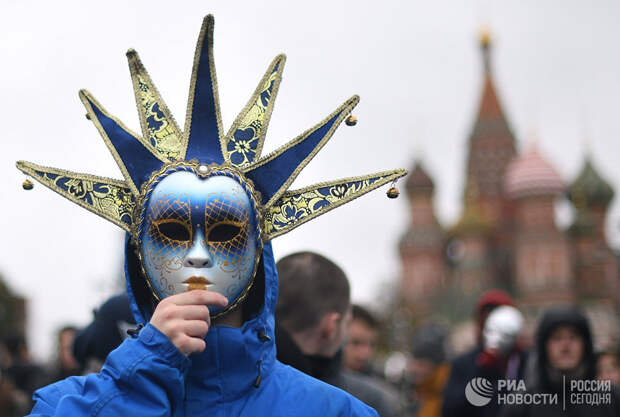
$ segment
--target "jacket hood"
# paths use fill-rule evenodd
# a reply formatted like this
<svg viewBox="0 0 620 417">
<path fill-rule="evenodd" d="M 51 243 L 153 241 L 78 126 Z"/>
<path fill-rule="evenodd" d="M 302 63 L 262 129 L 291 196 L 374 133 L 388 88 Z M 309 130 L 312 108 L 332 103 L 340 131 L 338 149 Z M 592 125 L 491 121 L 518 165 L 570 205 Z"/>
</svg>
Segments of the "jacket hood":
<svg viewBox="0 0 620 417">
<path fill-rule="evenodd" d="M 211 392 L 220 393 L 214 396 L 213 401 L 224 401 L 233 400 L 243 395 L 245 391 L 259 385 L 262 379 L 269 375 L 275 363 L 275 349 L 274 314 L 277 300 L 278 280 L 271 243 L 267 242 L 263 246 L 261 258 L 253 284 L 244 303 L 239 308 L 243 308 L 244 324 L 239 328 L 224 326 L 214 326 L 210 328 L 205 339 L 207 348 L 203 352 L 189 356 L 191 363 L 186 380 Z M 146 324 L 152 315 L 155 305 L 146 281 L 141 275 L 135 249 L 128 236 L 126 240 L 125 253 L 125 269 L 127 290 L 133 314 L 137 323 Z M 193 393 L 188 391 L 187 400 L 191 402 Z M 197 397 L 201 390 L 195 390 Z M 204 402 L 204 398 L 200 399 L 195 400 Z"/>
<path fill-rule="evenodd" d="M 549 365 L 546 348 L 546 344 L 554 330 L 561 326 L 570 326 L 574 327 L 584 340 L 584 355 L 582 361 L 585 373 L 582 377 L 584 379 L 593 379 L 595 376 L 595 359 L 593 349 L 593 343 L 589 323 L 586 317 L 580 310 L 575 307 L 557 307 L 547 310 L 544 314 L 538 327 L 536 335 L 537 365 L 538 376 L 542 384 L 547 387 L 552 387 L 553 383 L 549 375 Z"/>
</svg>

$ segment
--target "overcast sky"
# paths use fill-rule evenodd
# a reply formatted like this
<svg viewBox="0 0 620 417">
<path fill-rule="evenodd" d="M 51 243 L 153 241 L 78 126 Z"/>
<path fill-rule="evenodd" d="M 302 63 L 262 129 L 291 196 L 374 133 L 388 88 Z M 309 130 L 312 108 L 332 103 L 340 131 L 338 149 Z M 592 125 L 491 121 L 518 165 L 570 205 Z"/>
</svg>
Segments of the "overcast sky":
<svg viewBox="0 0 620 417">
<path fill-rule="evenodd" d="M 38 358 L 47 357 L 54 345 L 53 332 L 65 323 L 86 324 L 91 318 L 91 310 L 119 288 L 123 234 L 120 229 L 37 184 L 32 192 L 22 191 L 23 175 L 13 166 L 17 159 L 115 178 L 123 178 L 76 95 L 80 88 L 87 88 L 110 111 L 136 132 L 140 129 L 124 51 L 135 47 L 177 120 L 183 120 L 194 48 L 203 15 L 215 14 L 215 57 L 225 131 L 243 107 L 272 58 L 282 51 L 289 57 L 264 148 L 268 153 L 322 119 L 354 93 L 360 95 L 357 127 L 342 126 L 294 184 L 295 188 L 321 181 L 401 167 L 410 168 L 415 158 L 421 158 L 435 180 L 437 213 L 447 227 L 460 215 L 466 142 L 477 111 L 483 75 L 478 39 L 480 27 L 487 24 L 493 34 L 492 66 L 497 90 L 521 150 L 536 135 L 542 151 L 568 182 L 580 171 L 586 148 L 603 176 L 618 190 L 620 185 L 620 77 L 620 9 L 618 1 L 536 0 L 492 1 L 265 1 L 261 2 L 201 1 L 157 1 L 57 2 L 5 0 L 0 4 L 0 48 L 2 59 L 0 86 L 3 150 L 0 154 L 2 209 L 0 271 L 14 291 L 29 298 L 28 315 L 31 347 Z M 385 187 L 313 221 L 274 241 L 276 257 L 307 248 L 327 254 L 344 267 L 352 282 L 354 300 L 372 305 L 378 294 L 396 282 L 400 269 L 396 243 L 410 219 L 406 199 L 387 200 Z M 614 199 L 606 228 L 615 248 L 619 246 L 620 206 Z"/>
</svg>

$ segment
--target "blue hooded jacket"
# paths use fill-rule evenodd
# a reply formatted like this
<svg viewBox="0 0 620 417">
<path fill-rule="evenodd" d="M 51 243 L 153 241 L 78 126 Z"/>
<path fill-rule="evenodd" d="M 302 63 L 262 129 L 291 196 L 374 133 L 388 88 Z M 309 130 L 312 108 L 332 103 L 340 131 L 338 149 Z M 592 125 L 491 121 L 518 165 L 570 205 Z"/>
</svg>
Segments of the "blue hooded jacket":
<svg viewBox="0 0 620 417">
<path fill-rule="evenodd" d="M 264 300 L 255 317 L 245 321 L 241 328 L 218 326 L 210 328 L 206 337 L 206 349 L 202 353 L 184 356 L 167 337 L 150 324 L 146 324 L 135 338 L 126 340 L 109 355 L 100 373 L 66 379 L 38 390 L 34 395 L 35 405 L 30 416 L 162 416 L 321 416 L 377 416 L 375 411 L 346 392 L 313 378 L 277 361 L 274 331 L 274 313 L 277 300 L 278 280 L 271 246 L 268 242 L 264 246 L 256 282 L 250 292 L 258 294 L 264 289 Z M 134 315 L 138 323 L 147 323 L 152 311 L 145 293 L 144 282 L 136 272 L 132 246 L 126 243 L 126 269 L 127 287 Z"/>
</svg>

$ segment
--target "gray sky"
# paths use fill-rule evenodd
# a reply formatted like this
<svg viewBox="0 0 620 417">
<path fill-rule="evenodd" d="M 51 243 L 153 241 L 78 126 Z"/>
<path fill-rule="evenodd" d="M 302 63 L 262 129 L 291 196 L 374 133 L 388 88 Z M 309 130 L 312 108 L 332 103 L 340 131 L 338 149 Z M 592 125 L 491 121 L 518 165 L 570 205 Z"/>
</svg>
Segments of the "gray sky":
<svg viewBox="0 0 620 417">
<path fill-rule="evenodd" d="M 271 59 L 282 51 L 289 57 L 265 145 L 265 153 L 276 148 L 319 121 L 353 94 L 361 95 L 357 127 L 342 126 L 294 184 L 295 188 L 321 181 L 400 167 L 410 168 L 415 157 L 422 157 L 437 186 L 436 203 L 440 222 L 449 226 L 460 214 L 466 141 L 477 110 L 483 74 L 477 39 L 481 25 L 489 25 L 493 38 L 492 64 L 497 90 L 521 150 L 535 131 L 540 148 L 568 182 L 579 172 L 587 147 L 601 174 L 620 190 L 620 126 L 619 120 L 620 71 L 620 3 L 613 1 L 526 0 L 500 1 L 346 1 L 182 2 L 158 1 L 58 2 L 4 0 L 0 6 L 0 47 L 2 58 L 0 89 L 4 150 L 1 154 L 2 232 L 0 270 L 13 290 L 29 298 L 29 333 L 34 354 L 42 359 L 53 349 L 53 332 L 65 323 L 86 324 L 91 318 L 91 310 L 115 291 L 122 262 L 120 229 L 37 184 L 29 193 L 20 188 L 24 177 L 13 165 L 20 158 L 45 165 L 117 178 L 123 178 L 76 95 L 80 88 L 87 88 L 110 111 L 135 131 L 140 131 L 125 55 L 127 48 L 135 47 L 177 120 L 184 120 L 192 58 L 203 15 L 215 14 L 215 54 L 223 120 L 226 130 L 248 99 Z M 409 219 L 406 198 L 387 200 L 384 187 L 274 240 L 276 257 L 304 248 L 327 254 L 344 266 L 352 282 L 353 299 L 371 304 L 382 290 L 396 281 L 400 268 L 396 244 Z M 614 199 L 606 230 L 615 247 L 619 246 L 620 207 Z"/>
</svg>

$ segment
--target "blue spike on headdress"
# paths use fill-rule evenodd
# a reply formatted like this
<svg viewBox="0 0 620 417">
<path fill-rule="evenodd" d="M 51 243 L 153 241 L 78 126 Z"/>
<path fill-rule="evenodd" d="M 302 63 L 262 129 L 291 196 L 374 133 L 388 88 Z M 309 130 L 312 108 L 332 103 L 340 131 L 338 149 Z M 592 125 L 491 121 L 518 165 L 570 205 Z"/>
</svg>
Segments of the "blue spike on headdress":
<svg viewBox="0 0 620 417">
<path fill-rule="evenodd" d="M 201 162 L 210 163 L 224 163 L 221 139 L 223 139 L 215 68 L 213 56 L 213 31 L 214 21 L 213 16 L 208 15 L 203 21 L 196 49 L 189 94 L 185 128 L 185 134 L 188 139 L 185 160 L 196 158 Z"/>
<path fill-rule="evenodd" d="M 160 169 L 166 161 L 156 157 L 153 150 L 138 136 L 125 127 L 122 123 L 107 113 L 99 103 L 85 90 L 80 90 L 80 97 L 86 108 L 90 117 L 95 124 L 123 174 L 130 188 L 135 195 L 139 195 L 139 190 L 142 184 L 148 180 L 152 172 Z"/>
<path fill-rule="evenodd" d="M 245 170 L 245 175 L 253 181 L 261 193 L 263 205 L 270 206 L 290 185 L 301 171 L 329 139 L 335 130 L 342 121 L 359 102 L 359 96 L 353 96 L 323 121 L 273 153 L 251 165 Z"/>
</svg>

